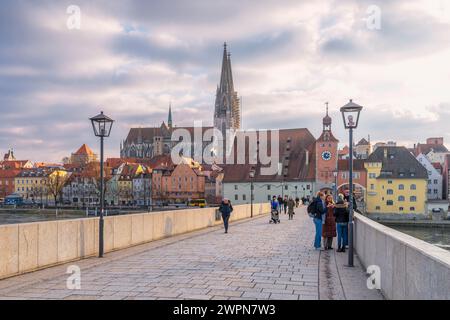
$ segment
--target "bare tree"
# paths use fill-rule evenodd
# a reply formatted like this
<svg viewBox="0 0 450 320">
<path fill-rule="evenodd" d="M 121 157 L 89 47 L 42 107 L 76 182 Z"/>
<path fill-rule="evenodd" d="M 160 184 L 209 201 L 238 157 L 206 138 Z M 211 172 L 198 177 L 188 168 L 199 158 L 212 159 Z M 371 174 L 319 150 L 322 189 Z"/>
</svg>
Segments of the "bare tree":
<svg viewBox="0 0 450 320">
<path fill-rule="evenodd" d="M 68 174 L 62 171 L 58 170 L 55 171 L 48 175 L 47 181 L 47 185 L 49 194 L 53 197 L 55 205 L 56 210 L 57 210 L 58 204 L 58 199 L 62 197 L 61 196 L 62 190 L 64 186 L 68 179 Z"/>
</svg>

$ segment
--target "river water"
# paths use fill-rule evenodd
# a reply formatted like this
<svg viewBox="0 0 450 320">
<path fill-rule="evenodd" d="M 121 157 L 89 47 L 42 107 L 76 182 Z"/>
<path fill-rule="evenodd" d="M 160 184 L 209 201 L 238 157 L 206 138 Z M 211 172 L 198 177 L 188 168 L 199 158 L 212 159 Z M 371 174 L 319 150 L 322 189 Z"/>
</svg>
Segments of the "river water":
<svg viewBox="0 0 450 320">
<path fill-rule="evenodd" d="M 450 251 L 450 226 L 444 227 L 427 227 L 405 226 L 399 226 L 389 225 L 389 227 L 414 237 L 420 239 L 437 246 Z"/>
<path fill-rule="evenodd" d="M 86 217 L 85 213 L 78 212 L 80 213 L 73 212 L 69 213 L 61 211 L 56 216 L 56 211 L 47 211 L 43 212 L 38 210 L 10 210 L 6 211 L 1 209 L 0 214 L 0 225 L 8 224 L 25 223 L 43 221 L 61 220 L 68 219 L 73 219 L 84 218 Z"/>
</svg>

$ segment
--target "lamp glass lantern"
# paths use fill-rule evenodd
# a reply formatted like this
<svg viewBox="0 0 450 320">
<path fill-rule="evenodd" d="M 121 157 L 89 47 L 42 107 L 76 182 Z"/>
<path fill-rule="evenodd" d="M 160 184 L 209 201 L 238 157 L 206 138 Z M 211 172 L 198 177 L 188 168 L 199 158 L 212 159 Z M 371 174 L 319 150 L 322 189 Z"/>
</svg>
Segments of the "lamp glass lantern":
<svg viewBox="0 0 450 320">
<path fill-rule="evenodd" d="M 358 105 L 351 100 L 350 98 L 350 102 L 343 106 L 340 110 L 342 114 L 344 125 L 346 129 L 356 129 L 358 125 L 360 113 L 363 108 L 362 106 Z"/>
<path fill-rule="evenodd" d="M 255 176 L 255 172 L 256 172 L 254 168 L 252 167 L 249 172 L 249 176 L 250 178 L 254 178 Z"/>
<path fill-rule="evenodd" d="M 103 110 L 100 114 L 94 117 L 90 118 L 93 128 L 95 136 L 100 137 L 109 137 L 114 120 L 105 115 L 104 116 Z"/>
</svg>

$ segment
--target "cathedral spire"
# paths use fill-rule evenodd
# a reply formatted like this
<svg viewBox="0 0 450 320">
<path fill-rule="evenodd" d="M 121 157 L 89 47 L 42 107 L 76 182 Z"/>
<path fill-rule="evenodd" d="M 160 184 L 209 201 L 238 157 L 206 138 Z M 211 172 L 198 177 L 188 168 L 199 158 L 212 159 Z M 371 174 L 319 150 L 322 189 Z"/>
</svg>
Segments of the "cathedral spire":
<svg viewBox="0 0 450 320">
<path fill-rule="evenodd" d="M 220 81 L 216 95 L 214 121 L 215 127 L 223 132 L 227 129 L 240 129 L 241 120 L 240 119 L 240 105 L 237 93 L 234 91 L 234 87 L 231 64 L 231 55 L 228 51 L 226 42 L 224 44 L 222 65 Z"/>
<path fill-rule="evenodd" d="M 168 127 L 171 128 L 172 128 L 173 123 L 172 122 L 172 115 L 171 106 L 171 102 L 169 105 L 168 123 Z"/>
</svg>

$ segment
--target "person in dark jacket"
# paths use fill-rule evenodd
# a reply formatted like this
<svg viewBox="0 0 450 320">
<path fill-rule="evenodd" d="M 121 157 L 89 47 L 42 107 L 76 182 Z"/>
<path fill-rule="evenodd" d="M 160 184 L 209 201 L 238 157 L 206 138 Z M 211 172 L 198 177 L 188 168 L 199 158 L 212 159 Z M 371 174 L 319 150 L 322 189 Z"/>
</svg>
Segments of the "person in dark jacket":
<svg viewBox="0 0 450 320">
<path fill-rule="evenodd" d="M 229 219 L 231 214 L 233 210 L 233 208 L 230 201 L 228 199 L 224 198 L 219 208 L 220 213 L 221 212 L 225 230 L 225 233 L 228 233 Z"/>
<path fill-rule="evenodd" d="M 349 190 L 346 190 L 345 193 L 344 198 L 345 202 L 349 203 L 350 199 Z M 353 210 L 356 211 L 357 211 L 357 206 L 355 194 L 353 192 Z"/>
<path fill-rule="evenodd" d="M 337 202 L 335 208 L 334 215 L 336 220 L 337 236 L 337 243 L 338 247 L 337 252 L 345 252 L 345 246 L 348 241 L 348 230 L 349 216 L 348 205 L 345 201 L 344 196 L 345 195 L 339 194 Z"/>
<path fill-rule="evenodd" d="M 288 202 L 287 200 L 287 204 L 288 210 L 289 220 L 293 220 L 293 215 L 295 214 L 294 209 L 295 211 L 295 203 L 293 199 L 291 198 L 289 198 Z"/>
<path fill-rule="evenodd" d="M 316 250 L 321 250 L 322 227 L 322 221 L 326 212 L 325 195 L 323 192 L 319 192 L 316 198 L 312 200 L 314 201 L 313 208 L 313 220 L 315 227 L 315 237 L 314 246 Z"/>
</svg>

